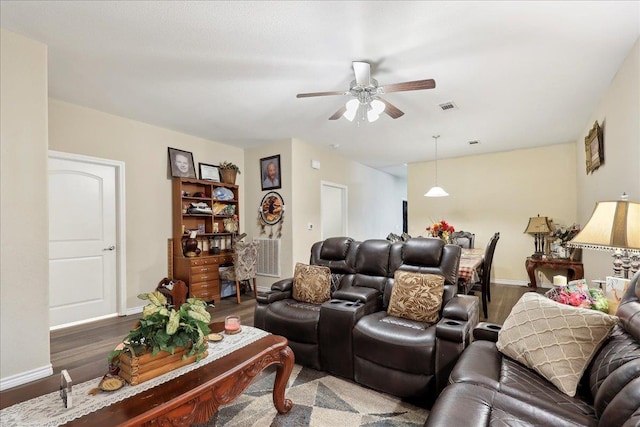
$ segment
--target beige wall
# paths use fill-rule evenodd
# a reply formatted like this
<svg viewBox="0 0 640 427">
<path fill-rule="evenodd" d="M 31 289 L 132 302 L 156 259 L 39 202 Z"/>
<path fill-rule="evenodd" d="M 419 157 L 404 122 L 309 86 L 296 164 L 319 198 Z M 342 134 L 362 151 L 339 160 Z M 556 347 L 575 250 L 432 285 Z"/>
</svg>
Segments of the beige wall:
<svg viewBox="0 0 640 427">
<path fill-rule="evenodd" d="M 311 245 L 321 239 L 321 182 L 324 181 L 346 186 L 348 198 L 347 235 L 357 240 L 384 238 L 392 231 L 398 233 L 402 233 L 402 201 L 405 194 L 402 182 L 390 175 L 339 156 L 337 152 L 321 148 L 293 139 L 293 171 L 294 177 L 293 198 L 293 226 L 295 235 L 293 250 L 293 262 L 308 262 Z M 320 162 L 320 169 L 311 168 L 312 159 Z M 308 223 L 314 224 L 313 230 L 307 230 Z"/>
<path fill-rule="evenodd" d="M 0 29 L 0 183 L 0 300 L 3 306 L 0 315 L 0 389 L 12 386 L 13 376 L 21 375 L 33 380 L 49 375 L 51 371 L 49 352 L 48 234 L 47 139 L 47 49 L 45 45 L 10 32 Z"/>
<path fill-rule="evenodd" d="M 246 226 L 244 230 L 248 235 L 246 239 L 267 238 L 272 229 L 271 225 L 265 228 L 265 234 L 261 234 L 260 228 L 258 224 L 258 210 L 262 199 L 269 191 L 261 191 L 261 179 L 260 158 L 281 155 L 281 188 L 273 190 L 281 195 L 285 204 L 285 212 L 282 224 L 282 234 L 280 246 L 281 277 L 291 277 L 292 251 L 292 243 L 294 239 L 292 216 L 292 199 L 293 175 L 291 166 L 292 158 L 292 145 L 290 140 L 284 140 L 245 150 L 245 198 L 246 205 L 244 209 L 247 214 Z M 279 278 L 257 276 L 258 287 L 265 290 L 269 289 L 271 284 Z M 274 233 L 279 228 L 279 224 L 273 227 Z"/>
<path fill-rule="evenodd" d="M 591 215 L 597 201 L 610 200 L 618 200 L 623 191 L 628 194 L 631 201 L 640 202 L 640 39 L 638 39 L 603 96 L 593 114 L 585 124 L 583 131 L 576 143 L 577 173 L 578 219 L 583 226 Z M 584 139 L 596 120 L 603 127 L 605 163 L 591 174 L 586 175 Z M 589 280 L 602 279 L 613 274 L 611 253 L 584 250 L 585 275 Z"/>
<path fill-rule="evenodd" d="M 144 305 L 137 295 L 154 289 L 160 279 L 167 275 L 167 239 L 171 237 L 171 181 L 168 177 L 167 146 L 192 152 L 197 170 L 198 162 L 217 164 L 224 160 L 234 162 L 244 171 L 244 153 L 242 149 L 210 141 L 75 105 L 52 99 L 49 103 L 49 148 L 53 150 L 102 158 L 123 161 L 126 169 L 126 250 L 127 258 L 126 287 L 127 291 L 126 306 L 130 309 Z M 245 210 L 243 184 L 244 174 L 239 174 L 236 182 L 241 186 L 240 197 L 241 206 L 240 215 L 241 229 L 244 229 Z"/>
<path fill-rule="evenodd" d="M 476 247 L 484 248 L 494 232 L 500 232 L 500 239 L 496 248 L 493 267 L 493 280 L 504 283 L 525 284 L 528 280 L 524 266 L 525 258 L 534 252 L 534 241 L 532 237 L 524 233 L 529 217 L 538 215 L 551 217 L 556 224 L 572 224 L 576 217 L 576 200 L 575 187 L 576 183 L 575 142 L 545 147 L 466 157 L 438 160 L 438 182 L 451 196 L 443 198 L 427 198 L 422 195 L 434 184 L 434 162 L 410 164 L 408 170 L 409 235 L 426 235 L 425 227 L 438 220 L 445 219 L 457 229 L 474 232 L 476 236 Z"/>
<path fill-rule="evenodd" d="M 348 190 L 348 235 L 355 239 L 385 238 L 391 232 L 402 233 L 402 201 L 406 195 L 405 181 L 342 157 L 338 152 L 318 147 L 297 139 L 293 139 L 246 150 L 247 175 L 245 179 L 248 208 L 256 217 L 259 204 L 266 192 L 260 191 L 259 158 L 280 154 L 282 169 L 282 188 L 277 190 L 285 201 L 286 209 L 281 244 L 281 278 L 291 277 L 296 262 L 308 263 L 312 244 L 321 239 L 321 182 L 326 181 L 346 186 Z M 250 214 L 247 218 L 247 232 L 250 238 L 260 237 L 257 221 L 252 221 Z M 258 288 L 267 289 L 277 279 L 258 276 Z M 311 160 L 320 161 L 320 169 L 312 169 Z M 313 223 L 313 229 L 308 231 L 308 223 Z"/>
</svg>

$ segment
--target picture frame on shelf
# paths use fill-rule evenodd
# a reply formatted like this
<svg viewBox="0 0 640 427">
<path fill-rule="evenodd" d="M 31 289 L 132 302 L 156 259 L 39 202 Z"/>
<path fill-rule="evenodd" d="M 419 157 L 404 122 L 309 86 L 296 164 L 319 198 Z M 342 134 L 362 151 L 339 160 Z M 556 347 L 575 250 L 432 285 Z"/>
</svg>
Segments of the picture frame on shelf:
<svg viewBox="0 0 640 427">
<path fill-rule="evenodd" d="M 220 175 L 219 166 L 205 163 L 199 163 L 199 172 L 201 180 L 207 180 L 215 182 L 220 182 Z"/>
<path fill-rule="evenodd" d="M 277 189 L 281 188 L 281 180 L 280 155 L 269 156 L 271 157 L 260 158 L 260 165 L 261 187 L 263 191 Z"/>
<path fill-rule="evenodd" d="M 586 166 L 586 172 L 587 174 L 591 173 L 600 167 L 604 162 L 604 146 L 602 129 L 596 120 L 593 127 L 585 138 Z"/>
<path fill-rule="evenodd" d="M 171 177 L 179 177 L 196 178 L 195 166 L 194 165 L 193 154 L 190 152 L 174 148 L 168 147 L 169 166 L 171 170 Z"/>
</svg>

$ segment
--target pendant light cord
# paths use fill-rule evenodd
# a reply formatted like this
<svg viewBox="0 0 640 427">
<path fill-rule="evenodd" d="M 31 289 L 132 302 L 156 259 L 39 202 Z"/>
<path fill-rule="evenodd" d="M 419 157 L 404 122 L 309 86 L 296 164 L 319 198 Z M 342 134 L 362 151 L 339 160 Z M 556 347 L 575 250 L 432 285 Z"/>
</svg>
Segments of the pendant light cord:
<svg viewBox="0 0 640 427">
<path fill-rule="evenodd" d="M 441 136 L 439 135 L 435 135 L 437 136 L 433 136 L 433 137 L 435 141 L 435 183 L 437 187 L 438 185 L 438 158 L 437 139 Z"/>
</svg>

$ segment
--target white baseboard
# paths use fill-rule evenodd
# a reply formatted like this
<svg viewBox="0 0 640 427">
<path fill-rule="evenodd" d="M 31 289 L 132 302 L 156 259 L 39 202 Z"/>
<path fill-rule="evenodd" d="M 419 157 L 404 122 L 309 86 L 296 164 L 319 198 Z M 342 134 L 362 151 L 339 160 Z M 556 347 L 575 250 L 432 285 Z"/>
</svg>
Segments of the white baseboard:
<svg viewBox="0 0 640 427">
<path fill-rule="evenodd" d="M 0 379 L 0 391 L 2 391 L 37 380 L 48 377 L 53 374 L 52 364 L 48 364 L 48 365 L 28 371 Z"/>
<path fill-rule="evenodd" d="M 144 306 L 139 306 L 135 307 L 126 309 L 125 314 L 126 316 L 139 314 L 143 312 L 143 310 Z"/>
<path fill-rule="evenodd" d="M 93 318 L 86 319 L 79 321 L 58 325 L 50 327 L 50 331 L 53 331 L 74 326 L 80 325 L 88 323 L 106 319 L 116 317 L 118 316 L 117 312 L 112 314 L 106 315 Z"/>
<path fill-rule="evenodd" d="M 509 285 L 514 286 L 528 286 L 528 281 L 517 280 L 509 279 L 495 279 L 491 281 L 493 282 L 491 283 Z"/>
<path fill-rule="evenodd" d="M 516 280 L 510 279 L 494 279 L 491 283 L 508 285 L 515 286 L 521 286 L 528 287 L 529 283 L 529 281 Z M 551 288 L 553 287 L 552 283 L 539 283 L 537 288 Z"/>
</svg>

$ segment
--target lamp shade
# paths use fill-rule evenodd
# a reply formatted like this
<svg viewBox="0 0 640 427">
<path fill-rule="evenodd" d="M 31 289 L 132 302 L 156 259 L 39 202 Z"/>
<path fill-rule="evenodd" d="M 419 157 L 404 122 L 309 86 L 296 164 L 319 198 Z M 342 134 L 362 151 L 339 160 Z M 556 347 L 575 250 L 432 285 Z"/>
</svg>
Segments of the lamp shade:
<svg viewBox="0 0 640 427">
<path fill-rule="evenodd" d="M 433 186 L 429 191 L 424 194 L 425 197 L 445 197 L 450 195 L 443 189 L 444 188 L 438 186 Z"/>
<path fill-rule="evenodd" d="M 346 103 L 346 110 L 344 114 L 343 115 L 347 120 L 352 121 L 353 121 L 358 110 L 360 105 L 359 101 L 356 99 L 352 99 Z"/>
<path fill-rule="evenodd" d="M 531 234 L 547 234 L 552 232 L 552 228 L 550 222 L 550 220 L 546 217 L 542 217 L 539 216 L 535 217 L 530 217 L 529 221 L 524 233 Z"/>
<path fill-rule="evenodd" d="M 567 246 L 601 250 L 626 249 L 636 252 L 640 250 L 640 203 L 623 201 L 608 201 L 598 202 L 589 220 L 581 232 L 569 242 Z"/>
</svg>

